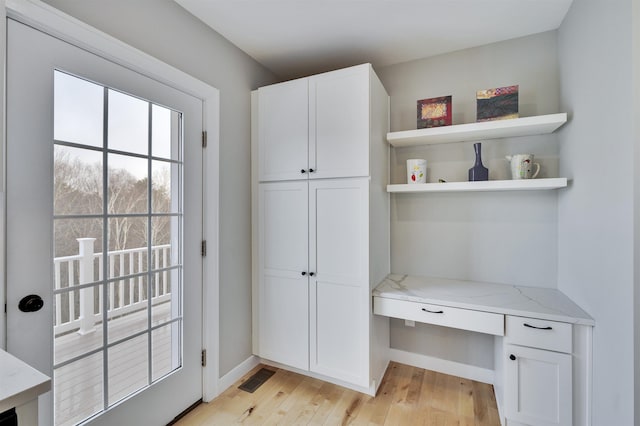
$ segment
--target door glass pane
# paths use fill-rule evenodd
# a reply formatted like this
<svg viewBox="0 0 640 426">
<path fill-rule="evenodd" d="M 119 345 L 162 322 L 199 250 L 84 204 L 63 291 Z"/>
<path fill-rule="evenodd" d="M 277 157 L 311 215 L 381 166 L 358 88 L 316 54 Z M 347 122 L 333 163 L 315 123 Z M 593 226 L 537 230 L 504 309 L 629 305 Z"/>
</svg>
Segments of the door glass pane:
<svg viewBox="0 0 640 426">
<path fill-rule="evenodd" d="M 152 257 L 153 263 L 152 268 L 159 269 L 177 265 L 180 263 L 178 248 L 179 240 L 179 231 L 178 226 L 179 219 L 174 216 L 158 216 L 152 218 L 152 242 L 153 250 Z"/>
<path fill-rule="evenodd" d="M 54 136 L 55 140 L 99 147 L 103 146 L 103 87 L 98 85 L 62 72 L 54 72 Z"/>
<path fill-rule="evenodd" d="M 179 352 L 172 352 L 165 349 L 169 347 L 178 347 L 182 344 L 179 340 L 181 335 L 180 330 L 181 325 L 178 321 L 156 329 L 152 333 L 152 354 L 154 361 L 152 368 L 152 380 L 157 380 L 177 368 L 181 365 Z"/>
<path fill-rule="evenodd" d="M 108 252 L 109 278 L 126 277 L 130 275 L 146 271 L 148 259 L 147 232 L 147 226 L 148 218 L 145 216 L 118 216 L 108 218 L 109 229 Z"/>
<path fill-rule="evenodd" d="M 152 110 L 152 155 L 155 157 L 160 157 L 170 159 L 171 155 L 172 126 L 172 110 L 157 105 L 153 105 Z"/>
<path fill-rule="evenodd" d="M 110 344 L 118 341 L 137 333 L 148 329 L 148 288 L 147 284 L 148 278 L 145 276 L 138 279 L 129 279 L 110 282 L 107 286 L 108 292 L 107 296 L 108 302 L 108 341 Z"/>
<path fill-rule="evenodd" d="M 103 387 L 103 352 L 99 352 L 54 370 L 54 383 L 55 425 L 74 425 L 91 416 L 102 411 L 104 406 Z"/>
<path fill-rule="evenodd" d="M 149 113 L 149 103 L 135 97 L 113 90 L 109 90 L 108 109 L 108 148 L 112 150 L 116 150 L 146 155 L 148 153 Z"/>
<path fill-rule="evenodd" d="M 179 211 L 178 207 L 178 194 L 179 182 L 176 182 L 175 177 L 180 173 L 179 164 L 161 161 L 152 161 L 152 211 L 155 213 L 167 213 L 172 212 L 176 213 Z"/>
<path fill-rule="evenodd" d="M 104 343 L 103 336 L 103 329 L 98 325 L 99 321 L 95 316 L 100 316 L 103 285 L 88 286 L 81 290 L 65 290 L 54 295 L 56 308 L 61 307 L 63 321 L 56 320 L 56 326 L 54 352 L 54 364 L 59 364 L 67 362 L 102 347 Z M 87 308 L 94 317 L 87 326 L 83 327 L 82 322 L 83 314 Z M 68 306 L 75 304 L 75 311 L 71 313 L 72 321 L 68 321 Z"/>
<path fill-rule="evenodd" d="M 149 384 L 149 354 L 148 335 L 144 334 L 109 348 L 108 355 L 109 405 L 112 405 L 128 395 L 137 391 Z"/>
<path fill-rule="evenodd" d="M 146 213 L 148 210 L 148 161 L 147 159 L 115 154 L 108 154 L 108 209 L 109 213 L 129 214 L 134 213 Z"/>
<path fill-rule="evenodd" d="M 54 150 L 54 215 L 84 214 L 101 214 L 103 207 L 102 178 L 103 174 L 102 165 L 102 153 L 97 151 L 60 145 L 55 145 Z"/>
<path fill-rule="evenodd" d="M 56 424 L 75 424 L 150 385 L 151 379 L 156 380 L 180 367 L 182 348 L 181 240 L 182 219 L 182 141 L 181 126 L 182 114 L 123 93 L 94 85 L 99 89 L 101 105 L 107 105 L 108 115 L 96 109 L 94 121 L 104 122 L 107 132 L 100 131 L 100 140 L 87 148 L 82 148 L 77 141 L 54 140 L 54 273 L 55 277 L 54 390 Z M 75 387 L 70 384 L 75 371 L 70 367 L 82 368 L 92 365 L 98 373 L 89 375 L 86 382 Z M 68 84 L 56 88 L 56 95 L 64 96 L 67 104 L 73 102 L 78 93 L 67 91 Z M 68 109 L 53 114 L 70 114 Z M 68 125 L 73 127 L 74 121 L 68 118 Z M 102 371 L 108 372 L 103 380 Z M 86 394 L 76 394 L 77 389 Z"/>
</svg>

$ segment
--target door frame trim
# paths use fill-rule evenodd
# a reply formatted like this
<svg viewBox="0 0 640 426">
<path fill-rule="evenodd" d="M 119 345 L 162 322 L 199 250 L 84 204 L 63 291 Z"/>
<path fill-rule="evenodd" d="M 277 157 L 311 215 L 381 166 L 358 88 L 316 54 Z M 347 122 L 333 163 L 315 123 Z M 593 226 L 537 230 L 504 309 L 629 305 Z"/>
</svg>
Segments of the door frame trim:
<svg viewBox="0 0 640 426">
<path fill-rule="evenodd" d="M 0 0 L 0 59 L 5 66 L 0 67 L 0 81 L 6 82 L 6 18 L 9 17 L 53 36 L 202 100 L 203 104 L 203 130 L 207 131 L 207 146 L 203 153 L 203 239 L 207 240 L 207 256 L 203 258 L 203 329 L 202 344 L 209 358 L 203 370 L 203 399 L 206 403 L 219 394 L 219 330 L 218 323 L 219 301 L 219 107 L 220 94 L 218 89 L 119 40 L 95 28 L 40 1 L 34 0 Z M 0 203 L 0 218 L 3 224 L 0 228 L 0 304 L 6 303 L 6 266 L 5 247 L 4 198 L 6 191 L 6 112 L 5 108 L 6 100 L 5 86 L 0 84 L 0 133 L 2 140 L 2 163 Z M 0 315 L 0 348 L 6 348 L 6 315 Z"/>
</svg>

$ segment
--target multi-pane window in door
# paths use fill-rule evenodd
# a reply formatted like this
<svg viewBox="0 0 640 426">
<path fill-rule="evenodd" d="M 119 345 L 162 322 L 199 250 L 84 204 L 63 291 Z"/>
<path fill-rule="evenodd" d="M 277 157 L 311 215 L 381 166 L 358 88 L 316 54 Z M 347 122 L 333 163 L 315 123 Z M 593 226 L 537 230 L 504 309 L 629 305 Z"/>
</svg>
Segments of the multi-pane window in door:
<svg viewBox="0 0 640 426">
<path fill-rule="evenodd" d="M 54 245 L 53 249 L 54 301 L 54 391 L 55 421 L 57 425 L 78 423 L 107 409 L 123 399 L 143 389 L 180 367 L 182 363 L 182 241 L 183 211 L 182 113 L 61 71 L 54 71 L 53 201 Z"/>
</svg>

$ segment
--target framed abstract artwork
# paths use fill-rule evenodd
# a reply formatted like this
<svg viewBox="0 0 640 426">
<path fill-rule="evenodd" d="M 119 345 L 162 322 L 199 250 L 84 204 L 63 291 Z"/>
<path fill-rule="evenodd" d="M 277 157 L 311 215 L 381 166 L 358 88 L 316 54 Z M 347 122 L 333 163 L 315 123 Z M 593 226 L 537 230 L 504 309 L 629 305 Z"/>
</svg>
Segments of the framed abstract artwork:
<svg viewBox="0 0 640 426">
<path fill-rule="evenodd" d="M 510 86 L 477 91 L 477 122 L 496 120 L 518 118 L 518 97 L 519 85 Z"/>
<path fill-rule="evenodd" d="M 417 102 L 417 129 L 452 125 L 452 96 L 441 97 L 419 100 Z"/>
</svg>

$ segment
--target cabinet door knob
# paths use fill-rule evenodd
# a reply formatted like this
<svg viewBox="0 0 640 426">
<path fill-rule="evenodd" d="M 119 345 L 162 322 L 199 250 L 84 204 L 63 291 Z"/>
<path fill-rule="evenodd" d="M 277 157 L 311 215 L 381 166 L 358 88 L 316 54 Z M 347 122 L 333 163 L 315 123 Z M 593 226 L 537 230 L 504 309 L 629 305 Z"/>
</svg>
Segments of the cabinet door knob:
<svg viewBox="0 0 640 426">
<path fill-rule="evenodd" d="M 300 273 L 302 274 L 300 275 L 304 276 L 308 273 L 304 271 Z"/>
<path fill-rule="evenodd" d="M 306 170 L 304 169 L 302 169 L 300 170 L 301 174 L 305 174 L 306 172 Z"/>
<path fill-rule="evenodd" d="M 309 173 L 313 173 L 315 170 L 311 168 L 309 169 Z"/>
<path fill-rule="evenodd" d="M 314 272 L 310 272 L 309 274 L 310 276 L 314 276 L 316 274 Z"/>
<path fill-rule="evenodd" d="M 513 361 L 514 360 L 516 360 L 516 356 L 514 354 L 510 354 L 509 359 Z"/>
</svg>

